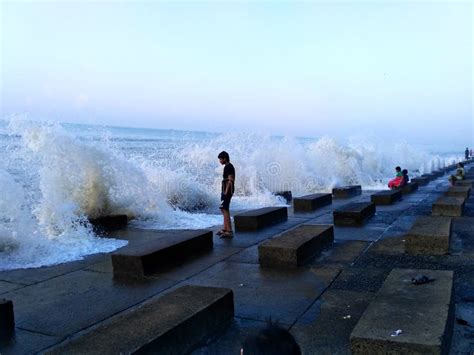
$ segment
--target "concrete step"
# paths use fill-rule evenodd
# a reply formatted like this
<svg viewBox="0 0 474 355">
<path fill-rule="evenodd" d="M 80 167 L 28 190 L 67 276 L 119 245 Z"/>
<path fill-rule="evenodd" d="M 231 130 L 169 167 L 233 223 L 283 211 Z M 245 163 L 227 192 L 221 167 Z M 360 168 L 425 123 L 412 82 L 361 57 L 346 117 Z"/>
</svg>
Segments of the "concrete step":
<svg viewBox="0 0 474 355">
<path fill-rule="evenodd" d="M 417 255 L 443 255 L 449 253 L 450 239 L 451 235 L 452 221 L 450 217 L 426 216 L 418 217 L 410 230 L 405 237 L 405 249 L 408 254 Z"/>
<path fill-rule="evenodd" d="M 378 292 L 376 297 L 366 309 L 350 336 L 352 353 L 357 355 L 362 354 L 447 354 L 449 350 L 454 317 L 453 286 L 453 271 L 393 269 Z M 431 282 L 419 285 L 412 284 L 411 279 L 420 274 L 436 279 Z M 399 329 L 403 331 L 399 336 L 392 336 Z"/>
<path fill-rule="evenodd" d="M 348 186 L 336 187 L 332 189 L 332 193 L 333 197 L 337 199 L 342 198 L 350 198 L 359 195 L 361 195 L 362 191 L 362 189 L 360 185 L 352 185 Z"/>
<path fill-rule="evenodd" d="M 291 203 L 292 199 L 293 199 L 291 191 L 279 191 L 274 193 L 275 196 L 279 196 L 283 197 L 286 201 L 287 203 Z"/>
<path fill-rule="evenodd" d="M 235 229 L 239 231 L 253 231 L 276 224 L 280 222 L 286 221 L 288 218 L 288 214 L 287 207 L 266 207 L 241 213 L 234 216 Z"/>
<path fill-rule="evenodd" d="M 227 325 L 232 319 L 234 315 L 233 293 L 231 289 L 186 285 L 166 294 L 146 301 L 139 306 L 121 313 L 46 351 L 45 354 L 95 354 L 99 355 L 114 354 L 186 354 L 192 351 L 200 343 Z"/>
<path fill-rule="evenodd" d="M 467 186 L 453 186 L 452 188 L 451 186 L 447 192 L 445 192 L 444 196 L 469 198 L 471 190 L 471 188 Z"/>
<path fill-rule="evenodd" d="M 351 203 L 343 206 L 337 209 L 333 212 L 334 224 L 340 226 L 359 226 L 361 225 L 375 214 L 376 208 L 375 204 L 370 202 L 361 202 L 359 203 Z"/>
<path fill-rule="evenodd" d="M 110 216 L 106 216 L 93 219 L 89 219 L 89 221 L 94 227 L 97 231 L 102 232 L 111 231 L 121 229 L 126 227 L 128 222 L 128 217 L 125 215 L 114 215 Z"/>
<path fill-rule="evenodd" d="M 321 252 L 322 249 L 332 244 L 334 239 L 334 229 L 332 225 L 301 225 L 291 230 L 287 231 L 276 237 L 268 240 L 258 246 L 260 265 L 264 267 L 276 268 L 280 267 L 287 268 L 294 268 L 304 264 L 308 260 L 312 257 Z"/>
<path fill-rule="evenodd" d="M 474 188 L 474 179 L 467 179 L 463 180 L 456 180 L 455 182 L 455 186 L 466 186 L 472 188 Z"/>
<path fill-rule="evenodd" d="M 332 195 L 328 193 L 320 193 L 316 194 L 312 194 L 294 198 L 293 203 L 295 212 L 310 212 L 322 207 L 332 204 Z"/>
<path fill-rule="evenodd" d="M 401 191 L 398 189 L 394 189 L 396 190 L 387 190 L 381 191 L 371 195 L 371 201 L 376 205 L 389 205 L 401 199 L 402 195 Z"/>
<path fill-rule="evenodd" d="M 436 174 L 432 173 L 429 173 L 421 175 L 422 178 L 425 178 L 431 181 L 437 179 L 438 176 Z"/>
<path fill-rule="evenodd" d="M 432 216 L 443 216 L 458 217 L 463 215 L 464 208 L 465 204 L 465 198 L 461 197 L 441 196 L 436 202 L 432 204 Z"/>
<path fill-rule="evenodd" d="M 0 343 L 8 340 L 13 336 L 15 328 L 14 314 L 13 303 L 11 300 L 1 299 L 0 297 Z"/>
<path fill-rule="evenodd" d="M 402 195 L 408 194 L 414 192 L 418 190 L 418 183 L 414 182 L 409 182 L 409 183 L 403 186 L 400 190 L 402 193 Z"/>
<path fill-rule="evenodd" d="M 169 234 L 164 234 L 158 238 L 136 245 L 130 245 L 123 248 L 111 255 L 114 274 L 114 277 L 122 279 L 142 279 L 162 268 L 182 262 L 190 256 L 209 251 L 213 248 L 213 235 L 212 231 L 206 230 L 183 230 L 178 233 L 175 231 Z"/>
<path fill-rule="evenodd" d="M 411 178 L 411 182 L 419 184 L 417 185 L 419 186 L 424 186 L 428 184 L 429 183 L 429 179 L 421 177 Z"/>
</svg>

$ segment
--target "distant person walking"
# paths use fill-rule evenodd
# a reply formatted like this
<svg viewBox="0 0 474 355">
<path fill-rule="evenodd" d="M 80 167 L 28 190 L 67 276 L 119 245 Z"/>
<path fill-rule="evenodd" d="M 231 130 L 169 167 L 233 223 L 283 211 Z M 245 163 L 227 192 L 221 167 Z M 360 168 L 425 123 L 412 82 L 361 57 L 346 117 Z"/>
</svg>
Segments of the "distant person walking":
<svg viewBox="0 0 474 355">
<path fill-rule="evenodd" d="M 456 181 L 459 180 L 463 180 L 465 177 L 464 165 L 462 163 L 458 163 L 457 166 L 456 174 L 455 175 L 451 175 L 448 179 L 453 186 L 454 186 Z"/>
<path fill-rule="evenodd" d="M 397 166 L 395 169 L 396 173 L 396 177 L 393 179 L 389 181 L 388 186 L 390 189 L 394 189 L 398 188 L 403 185 L 403 175 L 401 169 L 401 167 Z"/>
<path fill-rule="evenodd" d="M 469 160 L 470 153 L 468 147 L 466 147 L 465 154 L 465 160 Z"/>
<path fill-rule="evenodd" d="M 229 206 L 230 208 L 230 202 L 234 192 L 235 180 L 235 170 L 234 166 L 230 162 L 230 158 L 228 152 L 222 151 L 218 156 L 220 164 L 224 165 L 223 174 L 222 186 L 221 191 L 221 200 L 220 209 L 223 216 L 223 229 L 216 233 L 223 238 L 233 238 L 233 233 L 231 224 Z"/>
<path fill-rule="evenodd" d="M 474 150 L 470 149 L 470 154 L 471 160 L 473 157 L 473 151 Z"/>
</svg>

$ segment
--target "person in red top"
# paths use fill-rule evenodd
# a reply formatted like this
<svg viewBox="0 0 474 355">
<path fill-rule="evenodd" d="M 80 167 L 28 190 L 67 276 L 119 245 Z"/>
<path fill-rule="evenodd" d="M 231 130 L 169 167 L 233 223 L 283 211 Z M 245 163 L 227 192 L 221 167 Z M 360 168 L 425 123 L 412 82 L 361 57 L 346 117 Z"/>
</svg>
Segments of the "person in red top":
<svg viewBox="0 0 474 355">
<path fill-rule="evenodd" d="M 395 189 L 400 187 L 403 186 L 404 180 L 403 174 L 401 170 L 401 167 L 398 166 L 395 168 L 396 172 L 396 177 L 393 179 L 389 181 L 388 186 L 391 189 Z"/>
</svg>

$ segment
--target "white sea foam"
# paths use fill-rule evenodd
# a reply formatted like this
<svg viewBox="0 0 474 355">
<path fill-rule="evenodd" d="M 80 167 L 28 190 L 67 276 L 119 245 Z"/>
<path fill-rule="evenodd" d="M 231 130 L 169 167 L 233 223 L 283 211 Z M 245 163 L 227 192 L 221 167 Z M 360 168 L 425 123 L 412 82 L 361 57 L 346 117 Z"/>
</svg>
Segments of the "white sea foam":
<svg viewBox="0 0 474 355">
<path fill-rule="evenodd" d="M 82 220 L 80 216 L 70 220 L 68 225 L 63 221 L 61 229 L 54 229 L 55 234 L 51 234 L 51 228 L 44 228 L 32 214 L 22 187 L 11 175 L 0 169 L 0 184 L 5 188 L 0 198 L 0 270 L 37 267 L 61 263 L 67 261 L 78 260 L 87 255 L 104 252 L 109 252 L 125 245 L 126 241 L 99 238 L 94 236 L 89 225 Z"/>
</svg>

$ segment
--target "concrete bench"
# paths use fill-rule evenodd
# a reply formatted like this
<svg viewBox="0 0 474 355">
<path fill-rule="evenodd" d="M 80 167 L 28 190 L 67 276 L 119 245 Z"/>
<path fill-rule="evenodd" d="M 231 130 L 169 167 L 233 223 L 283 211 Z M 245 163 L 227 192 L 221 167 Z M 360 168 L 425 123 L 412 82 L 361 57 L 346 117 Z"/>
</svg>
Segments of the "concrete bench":
<svg viewBox="0 0 474 355">
<path fill-rule="evenodd" d="M 400 190 L 402 194 L 403 195 L 408 194 L 417 190 L 418 190 L 418 183 L 414 182 L 409 182 L 409 183 L 401 187 Z"/>
<path fill-rule="evenodd" d="M 8 340 L 13 336 L 15 328 L 14 313 L 13 304 L 11 300 L 1 299 L 0 297 L 0 341 L 4 341 Z"/>
<path fill-rule="evenodd" d="M 89 219 L 89 221 L 93 226 L 97 230 L 101 232 L 105 231 L 109 231 L 121 229 L 126 227 L 128 222 L 128 217 L 125 215 L 113 215 L 111 216 L 106 216 L 93 219 Z"/>
<path fill-rule="evenodd" d="M 213 235 L 212 231 L 204 230 L 184 230 L 177 233 L 174 231 L 168 235 L 142 243 L 128 246 L 112 254 L 112 261 L 114 277 L 119 278 L 124 278 L 141 279 L 159 270 L 184 261 L 188 257 L 211 250 L 213 247 Z"/>
<path fill-rule="evenodd" d="M 444 196 L 458 197 L 469 198 L 470 194 L 471 188 L 467 186 L 453 186 L 452 188 L 451 186 L 447 192 L 445 192 Z"/>
<path fill-rule="evenodd" d="M 332 244 L 334 239 L 334 229 L 332 225 L 303 225 L 283 233 L 277 237 L 270 239 L 259 245 L 258 249 L 260 265 L 264 267 L 283 267 L 294 268 L 304 264 L 309 259 L 319 253 L 325 247 Z"/>
<path fill-rule="evenodd" d="M 235 229 L 239 231 L 252 231 L 260 229 L 269 226 L 273 225 L 280 222 L 286 221 L 288 217 L 287 207 L 266 207 L 268 208 L 263 208 L 249 211 L 235 215 L 234 218 Z"/>
<path fill-rule="evenodd" d="M 350 336 L 352 353 L 357 355 L 368 354 L 449 354 L 454 315 L 453 288 L 453 271 L 439 270 L 393 269 L 378 292 L 376 297 L 366 309 Z M 420 273 L 436 280 L 420 285 L 412 284 L 411 279 Z M 398 329 L 403 330 L 399 336 L 390 336 Z"/>
<path fill-rule="evenodd" d="M 455 183 L 456 186 L 467 186 L 471 188 L 474 188 L 474 179 L 466 179 L 462 180 L 456 180 Z"/>
<path fill-rule="evenodd" d="M 310 212 L 322 207 L 332 204 L 332 195 L 328 193 L 321 193 L 317 194 L 313 194 L 294 198 L 293 203 L 295 212 Z"/>
<path fill-rule="evenodd" d="M 361 195 L 362 191 L 361 186 L 359 185 L 352 185 L 350 186 L 336 187 L 332 189 L 332 194 L 334 198 L 350 198 L 359 195 Z"/>
<path fill-rule="evenodd" d="M 394 189 L 396 190 L 387 190 L 381 191 L 371 195 L 371 201 L 376 205 L 389 205 L 401 199 L 402 195 L 401 191 L 398 189 Z"/>
<path fill-rule="evenodd" d="M 408 254 L 417 255 L 443 255 L 448 253 L 450 244 L 451 228 L 452 223 L 451 218 L 447 217 L 424 216 L 417 218 L 413 226 L 405 236 L 405 249 Z"/>
<path fill-rule="evenodd" d="M 437 178 L 438 176 L 436 174 L 432 173 L 429 173 L 421 175 L 421 177 L 427 179 L 431 181 L 432 180 L 438 179 Z"/>
<path fill-rule="evenodd" d="M 358 226 L 362 225 L 365 221 L 374 215 L 376 210 L 376 207 L 374 203 L 366 202 L 362 202 L 360 203 L 351 203 L 343 206 L 339 208 L 333 212 L 334 224 L 340 226 Z"/>
<path fill-rule="evenodd" d="M 291 191 L 279 191 L 274 193 L 275 196 L 279 196 L 283 197 L 286 201 L 288 203 L 289 203 L 293 200 L 292 193 Z"/>
<path fill-rule="evenodd" d="M 115 316 L 101 323 L 89 330 L 46 351 L 46 354 L 153 354 L 188 354 L 200 343 L 213 334 L 221 330 L 233 319 L 234 313 L 233 293 L 231 289 L 186 285 L 162 296 L 151 298 L 140 305 Z"/>
<path fill-rule="evenodd" d="M 419 186 L 424 186 L 428 184 L 429 183 L 429 179 L 421 177 L 411 178 L 411 182 L 419 184 L 417 185 Z"/>
<path fill-rule="evenodd" d="M 465 203 L 465 198 L 461 197 L 441 196 L 436 202 L 432 204 L 432 215 L 437 216 L 449 216 L 453 217 L 462 216 L 463 214 Z"/>
</svg>

